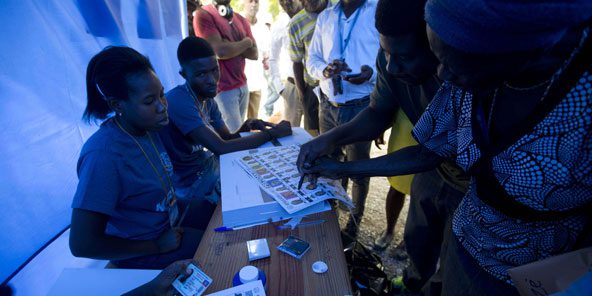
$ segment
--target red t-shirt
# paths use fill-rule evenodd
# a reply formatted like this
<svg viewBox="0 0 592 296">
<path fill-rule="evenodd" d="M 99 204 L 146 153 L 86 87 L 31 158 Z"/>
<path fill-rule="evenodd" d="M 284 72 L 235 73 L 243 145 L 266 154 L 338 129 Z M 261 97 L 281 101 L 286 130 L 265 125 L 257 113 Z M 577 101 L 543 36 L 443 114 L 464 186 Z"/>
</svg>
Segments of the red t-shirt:
<svg viewBox="0 0 592 296">
<path fill-rule="evenodd" d="M 219 15 L 215 6 L 211 4 L 201 8 L 195 16 L 193 20 L 193 26 L 197 36 L 205 39 L 211 36 L 218 34 L 223 39 L 233 42 L 241 41 L 243 38 L 248 36 L 254 40 L 248 21 L 238 13 L 233 13 L 232 24 L 225 18 Z M 232 90 L 240 87 L 246 84 L 246 77 L 244 73 L 245 63 L 245 58 L 238 56 L 233 58 L 224 60 L 219 60 L 220 70 L 220 79 L 218 85 L 218 92 Z"/>
</svg>

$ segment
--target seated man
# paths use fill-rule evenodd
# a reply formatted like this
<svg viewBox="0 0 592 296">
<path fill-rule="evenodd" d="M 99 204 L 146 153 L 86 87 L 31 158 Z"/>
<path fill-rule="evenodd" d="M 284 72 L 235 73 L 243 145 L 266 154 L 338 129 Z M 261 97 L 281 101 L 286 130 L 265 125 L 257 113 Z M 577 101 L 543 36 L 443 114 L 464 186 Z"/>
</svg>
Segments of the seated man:
<svg viewBox="0 0 592 296">
<path fill-rule="evenodd" d="M 219 197 L 219 172 L 217 156 L 228 153 L 257 147 L 271 140 L 292 134 L 289 122 L 283 121 L 276 125 L 256 119 L 247 119 L 236 133 L 230 133 L 213 98 L 216 94 L 217 85 L 220 75 L 218 63 L 216 56 L 212 48 L 206 40 L 198 37 L 188 37 L 181 42 L 178 48 L 177 55 L 181 67 L 180 74 L 185 78 L 186 83 L 176 87 L 166 94 L 169 106 L 170 124 L 160 132 L 160 136 L 171 158 L 174 170 L 174 181 L 179 197 L 192 198 L 205 198 L 215 203 Z M 239 132 L 246 132 L 252 130 L 258 130 L 263 131 L 244 137 L 239 136 Z"/>
</svg>

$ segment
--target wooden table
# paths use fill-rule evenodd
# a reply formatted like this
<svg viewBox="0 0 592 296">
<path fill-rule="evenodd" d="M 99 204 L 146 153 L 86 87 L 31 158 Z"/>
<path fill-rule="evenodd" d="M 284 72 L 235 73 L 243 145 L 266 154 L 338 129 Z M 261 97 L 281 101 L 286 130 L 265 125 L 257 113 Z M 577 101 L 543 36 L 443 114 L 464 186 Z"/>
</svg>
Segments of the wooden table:
<svg viewBox="0 0 592 296">
<path fill-rule="evenodd" d="M 352 295 L 345 257 L 343 251 L 338 221 L 335 213 L 331 211 L 310 215 L 310 219 L 327 219 L 325 223 L 298 228 L 294 230 L 278 230 L 277 226 L 284 222 L 269 224 L 227 232 L 215 232 L 214 228 L 222 226 L 221 206 L 218 206 L 210 222 L 194 258 L 201 266 L 206 274 L 212 278 L 213 282 L 206 292 L 211 293 L 232 287 L 232 278 L 243 266 L 253 265 L 263 270 L 267 276 L 266 294 L 271 296 L 336 295 Z M 294 235 L 310 243 L 311 249 L 299 260 L 277 250 L 276 247 L 290 235 Z M 246 241 L 261 238 L 267 238 L 271 256 L 267 258 L 249 262 L 248 259 Z M 312 264 L 320 259 L 328 265 L 328 271 L 323 274 L 317 274 L 312 271 Z"/>
</svg>

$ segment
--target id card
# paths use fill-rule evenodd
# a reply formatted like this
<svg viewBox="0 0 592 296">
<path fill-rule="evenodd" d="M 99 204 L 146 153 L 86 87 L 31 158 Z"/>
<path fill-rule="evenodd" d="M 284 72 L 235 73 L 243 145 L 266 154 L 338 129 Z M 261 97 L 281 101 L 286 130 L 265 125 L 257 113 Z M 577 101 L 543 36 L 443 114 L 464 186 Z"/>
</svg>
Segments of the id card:
<svg viewBox="0 0 592 296">
<path fill-rule="evenodd" d="M 188 268 L 192 269 L 191 275 L 183 279 L 183 275 L 179 275 L 172 284 L 175 289 L 183 296 L 198 296 L 202 295 L 205 291 L 212 283 L 212 279 L 208 276 L 201 270 L 193 264 L 189 264 Z"/>
<path fill-rule="evenodd" d="M 179 213 L 177 201 L 175 196 L 172 190 L 167 194 L 167 207 L 169 216 L 169 220 L 171 228 L 173 228 L 178 225 L 176 225 L 177 221 L 179 217 Z"/>
</svg>

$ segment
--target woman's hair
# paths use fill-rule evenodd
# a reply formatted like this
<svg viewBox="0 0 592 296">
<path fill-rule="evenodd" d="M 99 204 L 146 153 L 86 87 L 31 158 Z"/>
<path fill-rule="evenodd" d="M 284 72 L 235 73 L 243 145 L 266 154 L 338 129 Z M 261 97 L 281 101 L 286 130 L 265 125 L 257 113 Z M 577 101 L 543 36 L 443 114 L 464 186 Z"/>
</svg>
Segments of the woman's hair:
<svg viewBox="0 0 592 296">
<path fill-rule="evenodd" d="M 88 65 L 86 75 L 87 105 L 82 118 L 89 123 L 93 119 L 105 119 L 112 111 L 107 103 L 108 99 L 115 98 L 123 100 L 127 100 L 128 96 L 128 89 L 127 80 L 128 76 L 135 74 L 154 70 L 148 58 L 131 48 L 127 47 L 111 46 L 105 48 L 91 59 Z"/>
</svg>

